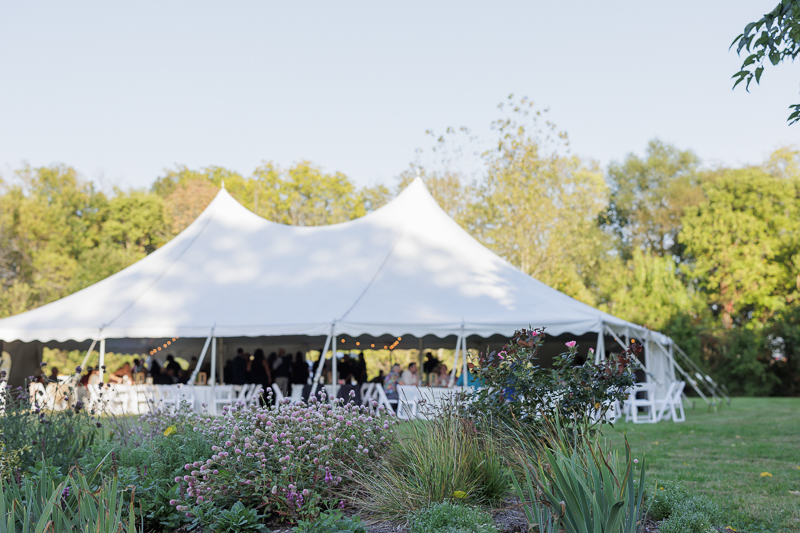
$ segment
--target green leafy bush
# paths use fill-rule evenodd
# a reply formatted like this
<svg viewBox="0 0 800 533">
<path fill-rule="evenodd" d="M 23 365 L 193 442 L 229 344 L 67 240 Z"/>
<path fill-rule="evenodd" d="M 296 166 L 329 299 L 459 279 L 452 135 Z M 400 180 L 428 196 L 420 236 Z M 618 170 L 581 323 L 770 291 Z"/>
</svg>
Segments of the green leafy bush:
<svg viewBox="0 0 800 533">
<path fill-rule="evenodd" d="M 679 483 L 665 481 L 657 483 L 651 500 L 648 512 L 649 516 L 655 521 L 659 521 L 665 519 L 671 515 L 676 507 L 682 502 L 689 497 L 688 492 Z"/>
<path fill-rule="evenodd" d="M 688 496 L 686 492 L 675 491 L 675 501 L 670 513 L 667 518 L 659 523 L 659 532 L 664 533 L 709 533 L 717 530 L 713 526 L 717 525 L 721 517 L 720 509 L 710 500 L 703 496 Z M 682 495 L 682 499 L 678 500 Z"/>
<path fill-rule="evenodd" d="M 212 523 L 211 530 L 216 533 L 269 533 L 268 528 L 261 522 L 263 518 L 253 509 L 247 509 L 241 502 L 237 502 L 229 509 L 223 509 L 216 512 L 215 515 L 216 521 Z"/>
<path fill-rule="evenodd" d="M 490 514 L 478 508 L 447 502 L 441 502 L 424 508 L 408 516 L 408 528 L 411 533 L 496 533 L 497 529 Z"/>
<path fill-rule="evenodd" d="M 635 372 L 639 365 L 636 355 L 641 351 L 641 345 L 634 344 L 622 354 L 610 354 L 605 360 L 596 364 L 590 356 L 583 365 L 576 365 L 577 344 L 573 341 L 567 343 L 568 351 L 556 357 L 552 368 L 540 366 L 538 351 L 544 343 L 544 329 L 516 331 L 513 338 L 500 351 L 481 354 L 480 364 L 475 370 L 478 379 L 484 386 L 475 393 L 470 409 L 476 414 L 491 414 L 495 420 L 536 425 L 543 419 L 558 420 L 563 425 L 574 423 L 590 425 L 603 420 L 603 416 L 614 400 L 625 400 L 628 390 L 635 382 Z"/>
<path fill-rule="evenodd" d="M 498 441 L 490 424 L 476 424 L 474 419 L 464 418 L 464 405 L 454 399 L 429 420 L 407 422 L 399 425 L 394 444 L 383 454 L 382 462 L 371 471 L 358 473 L 358 504 L 371 513 L 390 518 L 398 518 L 431 504 L 462 498 L 465 503 L 490 504 L 502 499 L 510 489 L 510 482 Z"/>
<path fill-rule="evenodd" d="M 337 510 L 332 510 L 321 513 L 317 519 L 312 521 L 299 521 L 297 526 L 292 529 L 293 533 L 366 533 L 366 529 L 359 517 L 345 517 L 341 511 Z"/>
</svg>

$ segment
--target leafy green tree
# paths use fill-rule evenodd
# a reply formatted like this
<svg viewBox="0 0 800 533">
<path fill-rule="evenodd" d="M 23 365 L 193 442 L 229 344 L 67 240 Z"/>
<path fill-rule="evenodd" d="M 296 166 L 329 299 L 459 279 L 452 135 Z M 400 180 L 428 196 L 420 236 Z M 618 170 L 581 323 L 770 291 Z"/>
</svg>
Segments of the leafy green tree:
<svg viewBox="0 0 800 533">
<path fill-rule="evenodd" d="M 634 249 L 653 252 L 658 255 L 673 255 L 681 258 L 682 250 L 676 239 L 681 227 L 681 219 L 687 207 L 698 204 L 703 199 L 699 171 L 700 159 L 691 151 L 682 151 L 656 139 L 649 142 L 644 158 L 630 153 L 622 164 L 612 162 L 608 169 L 608 179 L 611 189 L 611 194 L 608 208 L 601 218 L 601 226 L 615 236 L 624 258 L 631 258 Z"/>
<path fill-rule="evenodd" d="M 677 265 L 671 257 L 642 252 L 637 247 L 633 252 L 632 257 L 622 265 L 614 261 L 609 260 L 600 267 L 598 277 L 603 284 L 599 288 L 605 295 L 599 307 L 606 312 L 657 331 L 665 331 L 676 318 L 683 315 L 697 318 L 704 312 L 705 302 L 702 296 L 691 290 L 684 284 Z"/>
<path fill-rule="evenodd" d="M 754 324 L 762 324 L 798 298 L 797 277 L 800 265 L 800 180 L 776 178 L 760 168 L 722 170 L 702 185 L 707 199 L 697 206 L 687 209 L 680 237 L 692 259 L 693 276 L 707 296 L 709 302 L 720 315 L 723 326 L 727 329 L 756 320 Z"/>
<path fill-rule="evenodd" d="M 132 191 L 127 193 L 117 190 L 115 196 L 109 202 L 107 217 L 103 225 L 103 235 L 129 252 L 136 251 L 149 254 L 164 242 L 164 202 L 160 196 L 142 191 Z"/>
<path fill-rule="evenodd" d="M 259 189 L 259 213 L 276 222 L 301 226 L 310 226 L 339 223 L 366 215 L 366 210 L 353 183 L 343 173 L 326 174 L 317 167 L 306 161 L 301 161 L 283 172 L 268 163 L 255 171 L 254 177 L 257 184 L 262 185 Z"/>
<path fill-rule="evenodd" d="M 602 174 L 594 165 L 586 164 L 577 157 L 559 154 L 566 138 L 550 124 L 540 130 L 537 120 L 540 115 L 529 101 L 511 99 L 509 116 L 495 121 L 493 125 L 498 134 L 497 149 L 485 152 L 486 172 L 478 184 L 468 226 L 479 240 L 528 274 L 567 294 L 589 303 L 594 303 L 594 296 L 587 286 L 587 280 L 606 250 L 607 240 L 596 224 L 597 217 L 607 207 L 608 189 Z"/>
<path fill-rule="evenodd" d="M 746 50 L 748 54 L 738 72 L 731 77 L 735 80 L 734 88 L 742 82 L 746 82 L 745 88 L 749 91 L 749 85 L 754 78 L 759 85 L 763 73 L 766 59 L 774 66 L 785 60 L 795 60 L 800 52 L 800 0 L 782 0 L 775 8 L 758 20 L 746 25 L 743 32 L 734 39 L 731 48 L 735 46 L 739 55 Z M 800 103 L 789 106 L 792 111 L 788 119 L 790 125 L 800 121 Z"/>
<path fill-rule="evenodd" d="M 3 261 L 2 281 L 5 301 L 16 311 L 49 302 L 67 295 L 70 291 L 72 279 L 80 268 L 79 260 L 83 251 L 97 244 L 100 240 L 103 218 L 107 210 L 107 200 L 103 194 L 95 191 L 91 183 L 80 180 L 75 169 L 63 166 L 32 168 L 27 166 L 17 172 L 17 183 L 9 186 L 0 198 L 0 226 L 3 230 L 0 239 Z M 20 284 L 25 284 L 29 288 L 23 290 Z"/>
</svg>

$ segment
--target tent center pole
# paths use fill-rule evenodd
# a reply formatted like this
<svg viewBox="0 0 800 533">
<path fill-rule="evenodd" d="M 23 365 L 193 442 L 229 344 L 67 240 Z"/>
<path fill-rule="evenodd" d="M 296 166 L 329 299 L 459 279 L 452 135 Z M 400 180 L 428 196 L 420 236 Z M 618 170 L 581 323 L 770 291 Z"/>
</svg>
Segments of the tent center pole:
<svg viewBox="0 0 800 533">
<path fill-rule="evenodd" d="M 100 382 L 103 383 L 104 381 L 105 359 L 105 339 L 101 339 L 100 343 L 99 356 L 99 372 Z"/>
</svg>

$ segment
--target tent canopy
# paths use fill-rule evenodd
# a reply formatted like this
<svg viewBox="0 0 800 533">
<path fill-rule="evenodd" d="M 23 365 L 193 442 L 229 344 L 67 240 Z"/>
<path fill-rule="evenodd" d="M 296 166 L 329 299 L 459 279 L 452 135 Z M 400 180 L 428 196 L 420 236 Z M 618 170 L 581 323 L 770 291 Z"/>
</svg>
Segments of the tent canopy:
<svg viewBox="0 0 800 533">
<path fill-rule="evenodd" d="M 285 335 L 329 335 L 331 331 L 355 337 L 361 335 L 437 335 L 507 335 L 524 326 L 546 327 L 550 335 L 600 333 L 604 325 L 621 334 L 648 335 L 650 340 L 667 346 L 669 338 L 619 319 L 569 297 L 518 270 L 474 239 L 440 208 L 419 177 L 391 202 L 366 216 L 345 223 L 316 227 L 295 227 L 270 222 L 248 211 L 223 189 L 189 227 L 164 246 L 128 268 L 70 296 L 31 311 L 0 320 L 0 340 L 29 342 L 121 338 L 207 337 L 213 326 L 216 338 Z"/>
</svg>

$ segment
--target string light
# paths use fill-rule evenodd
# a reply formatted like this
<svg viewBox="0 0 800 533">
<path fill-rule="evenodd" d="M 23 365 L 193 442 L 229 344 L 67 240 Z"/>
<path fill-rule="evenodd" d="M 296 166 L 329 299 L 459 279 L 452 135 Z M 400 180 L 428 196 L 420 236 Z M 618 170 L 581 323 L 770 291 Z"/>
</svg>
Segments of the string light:
<svg viewBox="0 0 800 533">
<path fill-rule="evenodd" d="M 159 347 L 158 346 L 157 351 L 161 351 L 161 347 Z"/>
<path fill-rule="evenodd" d="M 341 339 L 341 343 L 345 343 L 345 339 Z"/>
<path fill-rule="evenodd" d="M 371 348 L 374 348 L 376 346 L 373 344 L 371 344 Z"/>
<path fill-rule="evenodd" d="M 356 342 L 356 346 L 360 346 L 360 342 Z"/>
</svg>

